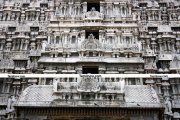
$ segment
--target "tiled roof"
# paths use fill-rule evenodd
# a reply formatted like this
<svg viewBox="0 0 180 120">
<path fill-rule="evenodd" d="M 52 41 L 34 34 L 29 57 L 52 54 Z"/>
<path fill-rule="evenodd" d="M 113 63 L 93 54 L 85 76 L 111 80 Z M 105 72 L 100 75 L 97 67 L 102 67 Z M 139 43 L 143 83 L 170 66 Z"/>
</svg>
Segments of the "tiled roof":
<svg viewBox="0 0 180 120">
<path fill-rule="evenodd" d="M 136 105 L 140 103 L 141 107 L 159 107 L 161 106 L 159 100 L 158 98 L 157 100 L 157 95 L 153 89 L 149 86 L 145 85 L 128 85 L 126 86 L 125 87 L 125 102 L 117 101 L 115 101 L 114 105 L 119 105 L 116 107 L 140 107 Z M 37 106 L 43 107 L 43 106 L 47 107 L 51 105 L 52 105 L 53 101 L 59 100 L 58 99 L 58 95 L 54 94 L 53 93 L 53 86 L 51 85 L 33 85 L 25 89 L 19 98 L 19 99 L 17 102 L 16 106 Z M 68 105 L 66 101 L 65 103 L 61 101 L 59 106 L 66 104 L 67 107 Z M 76 102 L 76 103 L 80 102 L 81 100 L 72 100 L 68 102 Z M 123 103 L 122 105 L 120 104 Z"/>
<path fill-rule="evenodd" d="M 125 101 L 127 102 L 134 103 L 132 102 L 139 103 L 157 103 L 160 101 L 157 99 L 155 99 L 152 93 L 153 92 L 150 87 L 151 86 L 143 85 L 132 85 L 130 86 L 126 86 L 125 89 Z"/>
<path fill-rule="evenodd" d="M 53 86 L 49 85 L 34 85 L 32 86 L 31 86 L 25 89 L 19 98 L 18 103 L 19 101 L 19 105 L 28 106 L 28 105 L 31 106 L 40 106 L 42 104 L 47 105 L 47 103 L 53 101 L 54 97 L 53 99 Z"/>
</svg>

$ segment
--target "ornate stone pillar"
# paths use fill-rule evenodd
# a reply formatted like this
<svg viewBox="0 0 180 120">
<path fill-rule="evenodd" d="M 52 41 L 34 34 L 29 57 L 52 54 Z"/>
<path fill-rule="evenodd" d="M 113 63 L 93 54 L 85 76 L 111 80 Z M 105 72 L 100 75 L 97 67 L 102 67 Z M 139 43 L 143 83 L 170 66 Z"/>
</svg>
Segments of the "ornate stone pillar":
<svg viewBox="0 0 180 120">
<path fill-rule="evenodd" d="M 21 88 L 21 92 L 24 91 L 26 84 L 26 79 L 24 78 L 22 78 L 22 82 L 21 83 L 22 87 Z"/>
<path fill-rule="evenodd" d="M 83 13 L 86 13 L 87 11 L 87 2 L 83 2 L 82 5 L 83 9 Z"/>
<path fill-rule="evenodd" d="M 103 30 L 99 30 L 99 39 L 100 43 L 104 42 L 102 41 L 103 37 Z"/>
<path fill-rule="evenodd" d="M 162 51 L 162 42 L 160 38 L 158 41 L 159 46 L 159 50 Z"/>
<path fill-rule="evenodd" d="M 67 11 L 67 6 L 65 4 L 64 7 L 63 15 L 66 15 Z"/>
<path fill-rule="evenodd" d="M 27 50 L 28 48 L 29 40 L 25 40 L 25 43 L 24 50 Z"/>
<path fill-rule="evenodd" d="M 168 46 L 167 50 L 172 50 L 170 45 L 171 41 L 172 40 L 167 40 L 167 48 Z"/>
<path fill-rule="evenodd" d="M 2 20 L 2 18 L 3 14 L 1 12 L 0 14 L 0 20 Z"/>
<path fill-rule="evenodd" d="M 10 87 L 11 83 L 8 79 L 7 86 L 7 91 L 5 92 L 9 93 L 10 91 Z"/>
<path fill-rule="evenodd" d="M 6 15 L 6 20 L 9 21 L 10 19 L 10 15 L 9 11 Z"/>
<path fill-rule="evenodd" d="M 100 13 L 104 13 L 104 2 L 100 1 Z"/>
<path fill-rule="evenodd" d="M 164 49 L 162 50 L 167 50 L 167 48 L 166 41 L 163 42 L 164 46 Z"/>
<path fill-rule="evenodd" d="M 52 33 L 48 33 L 48 44 L 50 44 L 50 34 Z"/>
<path fill-rule="evenodd" d="M 131 12 L 132 8 L 130 3 L 129 5 L 129 15 L 133 14 L 132 13 L 132 10 Z"/>
<path fill-rule="evenodd" d="M 162 96 L 166 97 L 170 97 L 169 90 L 170 89 L 169 86 L 170 88 L 169 79 L 167 77 L 163 77 L 165 78 L 162 78 L 162 87 L 164 94 L 163 92 L 164 95 Z"/>
<path fill-rule="evenodd" d="M 6 81 L 5 83 L 6 79 L 7 78 L 3 78 L 3 84 L 2 89 L 2 93 L 6 92 L 5 89 Z"/>
<path fill-rule="evenodd" d="M 158 13 L 159 19 L 160 22 L 161 20 L 161 9 Z"/>
<path fill-rule="evenodd" d="M 20 51 L 24 50 L 23 49 L 24 39 L 21 39 L 20 42 Z"/>
</svg>

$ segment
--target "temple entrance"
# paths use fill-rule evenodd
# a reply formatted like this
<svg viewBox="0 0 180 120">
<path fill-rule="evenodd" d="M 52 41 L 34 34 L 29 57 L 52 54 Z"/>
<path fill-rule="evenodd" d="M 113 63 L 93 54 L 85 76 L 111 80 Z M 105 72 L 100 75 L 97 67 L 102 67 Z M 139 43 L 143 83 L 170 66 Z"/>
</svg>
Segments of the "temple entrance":
<svg viewBox="0 0 180 120">
<path fill-rule="evenodd" d="M 99 71 L 98 66 L 83 66 L 82 69 L 82 73 L 85 74 L 98 74 L 99 73 L 98 69 Z"/>
</svg>

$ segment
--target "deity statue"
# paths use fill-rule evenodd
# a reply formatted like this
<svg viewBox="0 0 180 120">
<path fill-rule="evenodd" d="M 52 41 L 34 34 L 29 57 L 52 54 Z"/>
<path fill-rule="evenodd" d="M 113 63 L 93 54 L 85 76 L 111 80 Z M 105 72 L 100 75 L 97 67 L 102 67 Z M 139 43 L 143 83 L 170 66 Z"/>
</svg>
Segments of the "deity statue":
<svg viewBox="0 0 180 120">
<path fill-rule="evenodd" d="M 42 52 L 44 52 L 47 45 L 47 41 L 43 41 L 42 44 Z"/>
<path fill-rule="evenodd" d="M 14 105 L 16 101 L 16 100 L 15 96 L 11 96 L 11 98 L 10 96 L 8 100 L 7 111 L 10 112 L 14 110 Z"/>
<path fill-rule="evenodd" d="M 151 93 L 153 98 L 158 101 L 158 97 L 155 90 L 154 89 L 152 85 L 150 86 L 151 88 Z"/>
<path fill-rule="evenodd" d="M 93 7 L 92 6 L 91 11 L 96 11 L 95 7 Z"/>
<path fill-rule="evenodd" d="M 172 113 L 172 105 L 170 101 L 170 99 L 171 98 L 167 97 L 165 103 L 165 113 L 173 114 Z"/>
</svg>

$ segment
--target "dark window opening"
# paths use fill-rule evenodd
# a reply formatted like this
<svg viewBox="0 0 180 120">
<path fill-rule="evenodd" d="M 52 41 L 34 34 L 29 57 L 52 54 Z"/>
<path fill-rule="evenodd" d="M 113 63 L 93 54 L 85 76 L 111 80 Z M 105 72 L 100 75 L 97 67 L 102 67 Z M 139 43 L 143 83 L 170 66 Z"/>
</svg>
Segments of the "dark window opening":
<svg viewBox="0 0 180 120">
<path fill-rule="evenodd" d="M 96 10 L 94 11 L 99 11 L 100 13 L 100 3 L 87 3 L 87 11 Z"/>
<path fill-rule="evenodd" d="M 39 27 L 30 27 L 30 30 L 33 32 L 39 32 Z"/>
<path fill-rule="evenodd" d="M 157 27 L 148 27 L 148 31 L 152 32 L 156 32 L 157 31 Z"/>
<path fill-rule="evenodd" d="M 159 3 L 159 6 L 162 7 L 166 7 L 168 5 L 165 3 Z"/>
<path fill-rule="evenodd" d="M 98 72 L 98 66 L 83 66 L 83 74 L 98 74 L 99 70 Z"/>
<path fill-rule="evenodd" d="M 76 41 L 76 36 L 72 36 L 72 40 L 71 42 L 73 45 Z"/>
<path fill-rule="evenodd" d="M 58 35 L 56 38 L 56 44 L 59 44 L 60 37 Z"/>
<path fill-rule="evenodd" d="M 157 68 L 161 68 L 161 63 L 158 61 L 156 64 Z"/>
<path fill-rule="evenodd" d="M 9 27 L 8 30 L 10 32 L 15 32 L 16 31 L 16 27 Z"/>
<path fill-rule="evenodd" d="M 86 40 L 92 33 L 93 35 L 96 39 L 99 39 L 99 31 L 97 30 L 94 30 L 90 31 L 86 31 Z"/>
<path fill-rule="evenodd" d="M 133 78 L 128 78 L 128 81 L 129 85 L 136 85 L 136 80 Z"/>
<path fill-rule="evenodd" d="M 89 52 L 89 57 L 93 57 L 93 52 Z"/>
<path fill-rule="evenodd" d="M 47 78 L 46 81 L 46 85 L 51 85 L 53 80 L 53 78 Z"/>
<path fill-rule="evenodd" d="M 180 27 L 172 27 L 172 29 L 171 27 L 172 31 L 176 32 L 180 31 Z"/>
<path fill-rule="evenodd" d="M 22 7 L 26 7 L 25 8 L 29 6 L 29 3 L 23 3 Z"/>
<path fill-rule="evenodd" d="M 40 7 L 43 7 L 48 8 L 48 3 L 40 3 Z"/>
<path fill-rule="evenodd" d="M 142 7 L 147 7 L 147 3 L 139 3 L 139 6 Z"/>
</svg>

